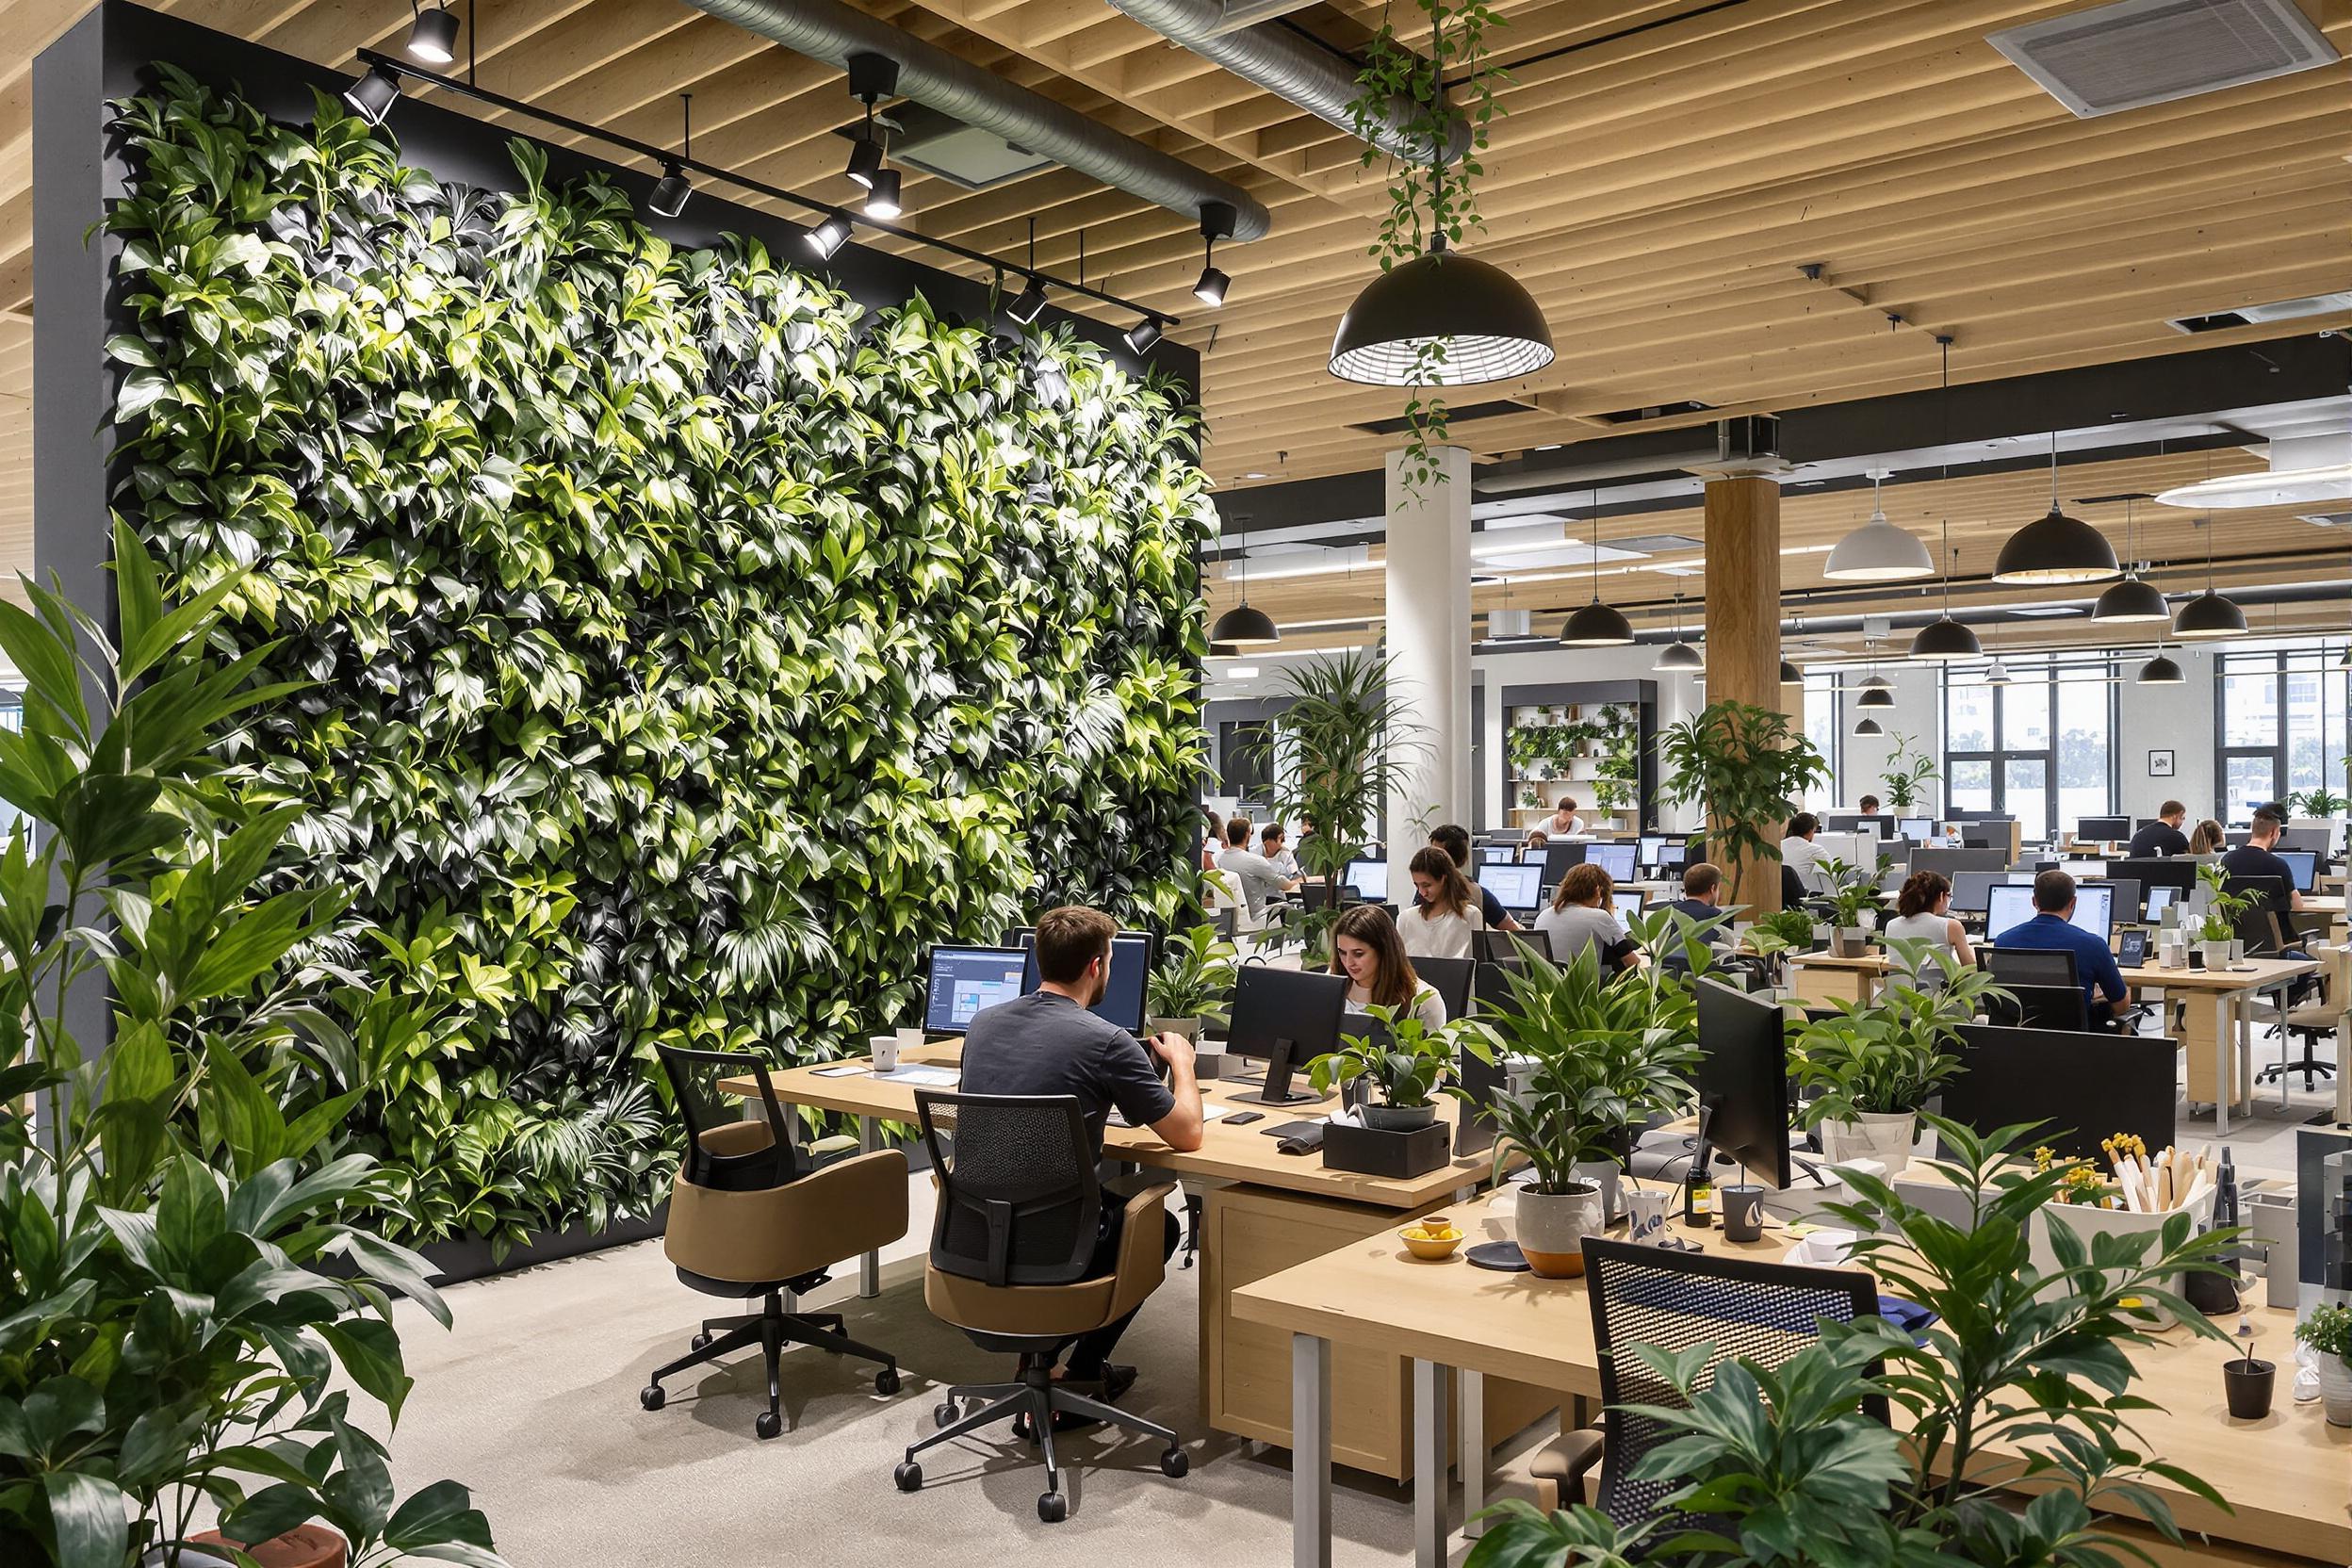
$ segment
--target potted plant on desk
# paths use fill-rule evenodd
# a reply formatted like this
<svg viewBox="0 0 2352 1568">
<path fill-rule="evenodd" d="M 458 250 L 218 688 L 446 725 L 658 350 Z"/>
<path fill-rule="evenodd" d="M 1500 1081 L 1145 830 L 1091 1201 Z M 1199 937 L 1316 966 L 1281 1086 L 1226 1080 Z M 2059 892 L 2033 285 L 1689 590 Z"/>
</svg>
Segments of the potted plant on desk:
<svg viewBox="0 0 2352 1568">
<path fill-rule="evenodd" d="M 1203 1024 L 1226 1025 L 1231 1021 L 1227 1005 L 1235 979 L 1236 948 L 1217 939 L 1212 926 L 1200 925 L 1170 938 L 1163 948 L 1160 963 L 1147 977 L 1147 1003 L 1152 1032 L 1173 1032 L 1198 1043 Z"/>
<path fill-rule="evenodd" d="M 2241 952 L 2237 923 L 2257 902 L 2252 894 L 2232 894 L 2226 891 L 2227 874 L 2219 863 L 2208 863 L 2197 867 L 2197 876 L 2207 894 L 2197 934 L 2199 951 L 2209 970 L 2224 970 L 2237 961 Z"/>
<path fill-rule="evenodd" d="M 2322 1304 L 2296 1325 L 2295 1337 L 2314 1352 L 2325 1417 L 2329 1425 L 2352 1427 L 2352 1364 L 2346 1361 L 2352 1354 L 2352 1307 Z"/>
<path fill-rule="evenodd" d="M 1812 916 L 1801 909 L 1783 909 L 1761 919 L 1741 934 L 1741 947 L 1766 963 L 1775 985 L 1788 985 L 1788 968 L 1786 956 L 1789 952 L 1810 952 L 1815 939 Z"/>
<path fill-rule="evenodd" d="M 1797 1085 L 1821 1092 L 1805 1107 L 1804 1122 L 1819 1133 L 1825 1160 L 1834 1165 L 1859 1158 L 1875 1160 L 1892 1176 L 1908 1163 L 1916 1137 L 1919 1114 L 1943 1083 L 1963 1070 L 1949 1047 L 1959 1027 L 1973 1021 L 1988 998 L 2001 993 L 1985 971 L 1953 964 L 1943 951 L 1923 940 L 1892 938 L 1887 945 L 1898 965 L 1871 1002 L 1836 1001 L 1833 1015 L 1803 1027 L 1789 1067 Z M 1921 967 L 1932 962 L 1944 973 L 1941 986 L 1925 983 Z"/>
<path fill-rule="evenodd" d="M 1453 1076 L 1461 1051 L 1466 1045 L 1491 1060 L 1482 1024 L 1464 1018 L 1431 1030 L 1412 1011 L 1371 1004 L 1363 1010 L 1380 1026 L 1376 1034 L 1342 1037 L 1342 1049 L 1315 1057 L 1309 1064 L 1309 1080 L 1319 1093 L 1358 1082 L 1379 1096 L 1359 1105 L 1362 1131 L 1334 1121 L 1326 1129 L 1323 1152 L 1326 1167 L 1403 1178 L 1422 1174 L 1446 1163 L 1448 1140 L 1437 1122 L 1435 1097 Z"/>
<path fill-rule="evenodd" d="M 1817 865 L 1831 886 L 1830 900 L 1833 910 L 1833 954 L 1839 957 L 1861 957 L 1882 905 L 1878 885 L 1889 862 L 1882 858 L 1868 871 L 1833 857 L 1823 857 Z"/>
</svg>

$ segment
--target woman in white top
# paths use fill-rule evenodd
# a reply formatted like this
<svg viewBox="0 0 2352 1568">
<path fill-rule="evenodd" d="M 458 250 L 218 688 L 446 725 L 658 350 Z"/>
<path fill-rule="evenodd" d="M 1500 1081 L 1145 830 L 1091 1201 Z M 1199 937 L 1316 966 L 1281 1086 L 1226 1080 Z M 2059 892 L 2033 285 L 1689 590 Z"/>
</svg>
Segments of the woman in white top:
<svg viewBox="0 0 2352 1568">
<path fill-rule="evenodd" d="M 1639 962 L 1639 949 L 1619 921 L 1612 905 L 1613 883 L 1606 870 L 1596 864 L 1583 863 L 1568 869 L 1550 906 L 1538 916 L 1534 927 L 1547 937 L 1553 962 L 1564 967 L 1589 947 L 1594 951 L 1599 972 L 1605 976 Z"/>
<path fill-rule="evenodd" d="M 1543 825 L 1547 833 L 1557 836 L 1579 835 L 1586 832 L 1586 826 L 1576 812 L 1577 803 L 1573 797 L 1563 796 L 1558 801 L 1555 816 Z"/>
<path fill-rule="evenodd" d="M 1432 1032 L 1446 1022 L 1443 1001 L 1436 989 L 1418 978 L 1403 947 L 1396 925 L 1381 906 L 1360 904 L 1343 912 L 1333 926 L 1333 953 L 1329 971 L 1348 977 L 1348 1010 L 1360 1011 L 1369 1004 L 1396 1008 L 1397 1017 L 1413 1015 Z"/>
<path fill-rule="evenodd" d="M 1402 912 L 1396 922 L 1405 954 L 1413 957 L 1473 958 L 1476 934 L 1485 926 L 1482 906 L 1474 889 L 1446 851 L 1431 844 L 1414 854 L 1408 868 L 1421 903 Z"/>
<path fill-rule="evenodd" d="M 1975 959 L 1961 922 L 1948 915 L 1952 892 L 1951 883 L 1940 874 L 1930 870 L 1911 874 L 1898 892 L 1897 914 L 1886 923 L 1881 933 L 1886 937 L 1927 940 L 1950 952 L 1958 965 L 1974 966 Z"/>
</svg>

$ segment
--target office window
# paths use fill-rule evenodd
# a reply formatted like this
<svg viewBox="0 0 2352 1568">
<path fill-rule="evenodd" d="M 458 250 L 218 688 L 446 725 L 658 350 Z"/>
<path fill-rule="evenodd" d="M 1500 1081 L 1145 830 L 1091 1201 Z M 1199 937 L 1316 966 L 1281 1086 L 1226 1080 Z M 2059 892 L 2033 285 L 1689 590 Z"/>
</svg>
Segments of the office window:
<svg viewBox="0 0 2352 1568">
<path fill-rule="evenodd" d="M 1828 801 L 1841 801 L 1847 798 L 1842 792 L 1843 700 L 1834 673 L 1807 673 L 1804 679 L 1802 727 L 1807 739 L 1828 762 L 1831 776 L 1825 796 Z"/>
<path fill-rule="evenodd" d="M 2346 792 L 2346 677 L 2328 649 L 2316 645 L 2230 650 L 2216 658 L 2216 794 L 2230 825 L 2245 823 L 2256 806 L 2323 787 L 2340 795 Z"/>
<path fill-rule="evenodd" d="M 2113 810 L 2115 694 L 2111 663 L 2023 656 L 2006 661 L 2012 681 L 1997 688 L 1982 684 L 1978 671 L 1944 671 L 1946 801 L 1953 815 L 1975 811 L 2016 815 L 2025 841 L 2044 840 L 2080 816 L 2105 814 Z"/>
</svg>

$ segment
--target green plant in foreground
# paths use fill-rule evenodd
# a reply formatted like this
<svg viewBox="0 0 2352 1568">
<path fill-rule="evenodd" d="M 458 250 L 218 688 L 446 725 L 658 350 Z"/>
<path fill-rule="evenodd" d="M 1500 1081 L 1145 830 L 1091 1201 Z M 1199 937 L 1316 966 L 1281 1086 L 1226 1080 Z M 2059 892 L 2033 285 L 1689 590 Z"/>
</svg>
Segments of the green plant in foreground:
<svg viewBox="0 0 2352 1568">
<path fill-rule="evenodd" d="M 1152 1017 L 1166 1019 L 1193 1019 L 1223 1027 L 1230 1020 L 1229 1004 L 1235 979 L 1236 948 L 1217 939 L 1214 927 L 1202 924 L 1170 936 L 1161 946 L 1160 962 L 1147 979 L 1147 1008 Z"/>
<path fill-rule="evenodd" d="M 320 1019 L 317 979 L 281 980 L 281 965 L 326 933 L 345 894 L 314 887 L 257 896 L 253 887 L 302 818 L 299 806 L 242 811 L 205 749 L 286 692 L 253 679 L 268 649 L 216 662 L 205 651 L 236 579 L 169 609 L 153 562 L 121 524 L 114 537 L 119 647 L 96 618 L 27 582 L 36 614 L 0 601 L 0 646 L 25 678 L 23 732 L 0 730 L 0 796 L 24 814 L 0 852 L 0 1562 L 73 1568 L 129 1568 L 152 1551 L 169 1568 L 207 1504 L 234 1538 L 256 1542 L 320 1517 L 347 1535 L 355 1565 L 407 1556 L 495 1566 L 488 1528 L 459 1484 L 443 1480 L 395 1505 L 384 1445 L 353 1423 L 352 1399 L 376 1399 L 395 1422 L 410 1386 L 391 1310 L 396 1294 L 449 1321 L 420 1258 L 346 1221 L 389 1196 L 374 1160 L 341 1147 L 357 1091 L 339 1086 L 324 1063 L 350 1055 L 351 1039 Z M 392 1035 L 418 1027 L 407 1006 L 378 991 L 362 1010 Z M 105 991 L 104 1030 L 89 1034 L 80 998 Z M 286 1099 L 308 1082 L 307 1108 L 288 1116 Z"/>
<path fill-rule="evenodd" d="M 1919 939 L 1891 939 L 1886 945 L 1896 961 L 1874 1000 L 1834 1000 L 1835 1015 L 1806 1024 L 1798 1034 L 1788 1067 L 1797 1085 L 1823 1091 L 1803 1108 L 1805 1125 L 1852 1120 L 1864 1114 L 1898 1115 L 1920 1111 L 1941 1085 L 1964 1070 L 1951 1048 L 1961 1026 L 1971 1022 L 1992 999 L 2007 997 L 1984 970 L 1957 964 L 1945 950 Z M 1922 985 L 1922 967 L 1932 963 L 1943 972 L 1941 986 Z"/>
<path fill-rule="evenodd" d="M 1784 822 L 1798 809 L 1797 800 L 1807 790 L 1828 782 L 1827 761 L 1784 713 L 1731 700 L 1720 700 L 1660 733 L 1659 760 L 1667 773 L 1660 793 L 1673 801 L 1700 804 L 1732 885 L 1732 903 L 1744 903 L 1744 882 L 1752 863 L 1780 858 L 1776 841 L 1766 837 L 1758 825 Z"/>
<path fill-rule="evenodd" d="M 1452 1021 L 1433 1031 L 1412 1010 L 1373 1004 L 1362 1010 L 1386 1028 L 1385 1039 L 1370 1036 L 1343 1036 L 1341 1050 L 1317 1055 L 1309 1065 L 1311 1082 L 1318 1092 L 1329 1093 L 1333 1087 L 1364 1079 L 1379 1090 L 1382 1103 L 1401 1110 L 1429 1106 L 1441 1084 L 1453 1075 L 1462 1048 L 1472 1039 L 1485 1042 L 1483 1026 L 1468 1019 Z"/>
<path fill-rule="evenodd" d="M 2178 1279 L 2225 1268 L 2212 1257 L 2238 1233 L 2198 1236 L 2185 1213 L 2154 1231 L 2080 1238 L 2061 1226 L 2049 1228 L 2055 1266 L 2045 1274 L 2032 1263 L 2034 1217 L 2057 1195 L 2063 1169 L 2026 1170 L 2008 1157 L 2034 1130 L 2010 1126 L 1985 1135 L 1931 1118 L 1952 1158 L 1940 1167 L 1970 1204 L 1968 1223 L 1952 1224 L 1911 1205 L 1883 1178 L 1850 1175 L 1854 1199 L 1831 1208 L 1860 1233 L 1852 1263 L 1936 1315 L 1918 1343 L 1882 1317 L 1822 1327 L 1822 1339 L 1773 1371 L 1727 1361 L 1700 1387 L 1709 1346 L 1675 1357 L 1645 1347 L 1642 1354 L 1687 1403 L 1640 1412 L 1679 1433 L 1643 1457 L 1636 1476 L 1684 1482 L 1667 1500 L 1678 1509 L 1712 1517 L 1695 1530 L 1672 1518 L 1625 1531 L 1590 1508 L 1542 1515 L 1522 1502 L 1502 1505 L 1464 1568 L 1611 1568 L 1634 1560 L 1721 1568 L 1922 1568 L 1941 1562 L 1997 1568 L 2102 1568 L 2145 1556 L 2103 1516 L 2139 1515 L 2175 1545 L 2181 1538 L 2168 1506 L 2143 1483 L 2158 1478 L 2218 1508 L 2229 1506 L 2206 1480 L 2139 1449 L 2129 1422 L 2153 1404 L 2133 1392 L 2129 1348 L 2152 1343 L 2147 1315 L 2130 1301 L 2155 1299 L 2204 1339 L 2230 1337 L 2176 1294 Z M 1994 1453 L 2019 1455 L 2035 1494 L 2024 1500 L 1986 1479 Z M 1891 1427 L 1862 1409 L 1866 1396 L 1880 1395 L 1900 1413 Z"/>
</svg>

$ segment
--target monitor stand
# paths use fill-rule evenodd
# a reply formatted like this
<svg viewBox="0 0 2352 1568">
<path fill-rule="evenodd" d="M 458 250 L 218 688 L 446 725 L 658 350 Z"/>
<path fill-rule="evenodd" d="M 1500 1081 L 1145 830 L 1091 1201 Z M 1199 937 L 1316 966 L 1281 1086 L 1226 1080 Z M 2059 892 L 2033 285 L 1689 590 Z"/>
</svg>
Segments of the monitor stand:
<svg viewBox="0 0 2352 1568">
<path fill-rule="evenodd" d="M 1291 1087 L 1296 1042 L 1286 1037 L 1276 1040 L 1268 1057 L 1260 1093 L 1233 1096 L 1234 1102 L 1282 1106 L 1288 1106 L 1318 1102 L 1327 1097 L 1313 1091 L 1295 1091 Z"/>
</svg>

